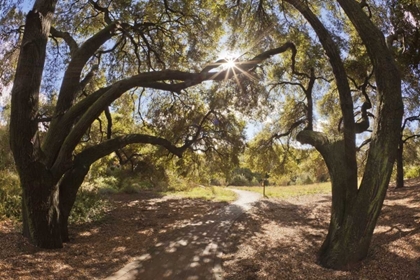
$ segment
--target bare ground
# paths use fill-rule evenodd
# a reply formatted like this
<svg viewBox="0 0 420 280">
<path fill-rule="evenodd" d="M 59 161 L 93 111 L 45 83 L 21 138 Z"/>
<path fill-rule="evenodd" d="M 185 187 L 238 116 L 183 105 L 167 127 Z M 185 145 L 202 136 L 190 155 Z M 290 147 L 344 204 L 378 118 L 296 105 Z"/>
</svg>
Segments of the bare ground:
<svg viewBox="0 0 420 280">
<path fill-rule="evenodd" d="M 224 268 L 226 279 L 265 279 L 370 279 L 394 279 L 409 280 L 420 279 L 420 189 L 419 180 L 408 182 L 406 188 L 399 190 L 391 188 L 388 192 L 381 215 L 376 228 L 368 257 L 354 271 L 335 271 L 323 268 L 316 264 L 316 254 L 324 239 L 328 228 L 330 203 L 331 199 L 329 195 L 316 195 L 304 196 L 286 200 L 277 200 L 265 199 L 257 203 L 253 209 L 239 219 L 231 230 L 232 244 L 225 255 Z"/>
<path fill-rule="evenodd" d="M 360 267 L 350 272 L 334 271 L 322 268 L 316 264 L 316 252 L 325 237 L 329 220 L 330 197 L 326 195 L 313 195 L 283 200 L 265 199 L 260 201 L 247 213 L 243 215 L 230 227 L 227 239 L 228 243 L 224 250 L 223 260 L 224 278 L 229 279 L 407 279 L 420 279 L 420 185 L 418 181 L 411 181 L 406 188 L 396 191 L 390 188 L 373 240 L 368 258 L 361 263 Z M 186 228 L 203 223 L 209 216 L 217 214 L 227 204 L 194 199 L 182 199 L 174 197 L 159 197 L 149 192 L 135 195 L 113 195 L 114 207 L 102 221 L 70 227 L 72 241 L 64 245 L 64 249 L 42 251 L 30 245 L 18 232 L 17 227 L 10 222 L 0 222 L 0 279 L 102 279 L 108 277 L 125 265 L 162 243 L 178 240 Z"/>
</svg>

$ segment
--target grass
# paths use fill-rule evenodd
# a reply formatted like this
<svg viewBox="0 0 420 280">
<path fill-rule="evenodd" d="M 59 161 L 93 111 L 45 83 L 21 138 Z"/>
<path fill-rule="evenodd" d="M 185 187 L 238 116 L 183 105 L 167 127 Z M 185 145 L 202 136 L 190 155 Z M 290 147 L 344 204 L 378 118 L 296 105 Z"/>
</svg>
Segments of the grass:
<svg viewBox="0 0 420 280">
<path fill-rule="evenodd" d="M 266 187 L 266 191 L 265 192 L 267 197 L 272 198 L 286 198 L 314 194 L 323 193 L 327 194 L 331 193 L 331 182 L 326 182 L 324 183 L 318 183 L 307 185 L 302 185 L 280 186 L 270 186 Z M 234 187 L 239 189 L 252 191 L 254 192 L 263 193 L 263 188 L 259 186 L 257 187 Z"/>
<path fill-rule="evenodd" d="M 188 190 L 180 191 L 167 192 L 163 193 L 177 196 L 181 196 L 187 198 L 200 198 L 213 201 L 223 201 L 228 202 L 236 200 L 236 194 L 230 190 L 222 187 L 210 186 L 197 186 Z"/>
</svg>

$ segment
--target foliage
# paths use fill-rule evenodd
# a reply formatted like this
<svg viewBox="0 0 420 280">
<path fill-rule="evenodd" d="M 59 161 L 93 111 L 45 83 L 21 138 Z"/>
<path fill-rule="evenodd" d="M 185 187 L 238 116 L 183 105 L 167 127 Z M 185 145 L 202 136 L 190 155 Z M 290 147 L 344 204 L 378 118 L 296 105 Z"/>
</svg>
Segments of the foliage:
<svg viewBox="0 0 420 280">
<path fill-rule="evenodd" d="M 0 170 L 15 170 L 13 156 L 10 149 L 9 144 L 9 137 L 7 127 L 5 126 L 0 125 Z M 3 114 L 1 114 L 0 117 L 0 121 L 1 123 L 1 119 Z"/>
<path fill-rule="evenodd" d="M 9 138 L 6 127 L 0 125 L 0 220 L 4 218 L 10 218 L 16 220 L 21 220 L 21 191 L 19 179 L 18 175 L 15 169 L 14 164 L 13 157 L 9 147 Z M 0 120 L 2 117 L 0 115 Z"/>
<path fill-rule="evenodd" d="M 308 149 L 296 148 L 286 141 L 278 143 L 274 142 L 268 137 L 267 133 L 263 131 L 255 137 L 255 138 L 248 146 L 245 152 L 245 165 L 255 172 L 262 174 L 268 173 L 270 184 L 279 185 L 306 184 L 317 182 L 326 182 L 329 178 L 328 170 L 320 154 L 314 149 Z M 261 177 L 256 179 L 260 181 Z"/>
<path fill-rule="evenodd" d="M 406 169 L 405 173 L 405 177 L 408 179 L 415 178 L 419 178 L 420 176 L 420 166 L 416 165 L 418 166 L 408 166 L 404 169 Z"/>
<path fill-rule="evenodd" d="M 109 209 L 110 205 L 107 199 L 100 195 L 97 190 L 90 190 L 83 188 L 78 192 L 76 201 L 69 218 L 69 222 L 74 223 L 84 223 L 96 221 L 100 220 Z"/>
<path fill-rule="evenodd" d="M 19 183 L 19 179 L 16 172 L 8 170 L 0 170 L 0 220 L 4 218 L 9 218 L 17 220 L 21 219 L 21 189 Z"/>
<path fill-rule="evenodd" d="M 406 70 L 401 76 L 397 67 L 407 66 L 403 59 L 398 66 L 393 62 L 393 43 L 399 41 L 396 24 L 410 12 L 416 20 L 415 10 L 403 0 L 402 9 L 395 0 L 389 11 L 381 3 L 349 0 L 327 1 L 239 1 L 235 2 L 200 0 L 154 1 L 55 1 L 39 0 L 28 14 L 22 29 L 22 11 L 13 4 L 7 5 L 0 19 L 10 21 L 9 25 L 0 27 L 0 40 L 6 42 L 0 53 L 5 69 L 0 78 L 5 86 L 14 78 L 10 124 L 11 145 L 23 190 L 35 187 L 46 192 L 22 192 L 24 197 L 24 232 L 36 246 L 48 248 L 62 247 L 62 231 L 57 230 L 63 223 L 54 218 L 73 204 L 73 199 L 92 164 L 114 152 L 121 166 L 131 164 L 131 172 L 148 173 L 137 169 L 139 157 L 168 177 L 169 185 L 179 189 L 191 187 L 187 176 L 203 184 L 216 177 L 244 182 L 245 175 L 232 172 L 239 163 L 239 155 L 243 150 L 245 121 L 250 118 L 265 122 L 263 134 L 250 145 L 249 167 L 261 174 L 271 173 L 284 179 L 285 173 L 299 173 L 289 177 L 292 182 L 311 182 L 315 179 L 324 180 L 322 167 L 311 172 L 301 160 L 306 151 L 295 151 L 291 142 L 295 137 L 301 144 L 310 144 L 321 153 L 328 166 L 334 194 L 330 229 L 320 255 L 320 262 L 327 267 L 344 269 L 366 256 L 375 224 L 385 195 L 397 146 L 398 132 L 403 111 L 401 95 L 401 77 L 408 88 L 414 89 L 418 80 L 415 71 Z M 362 182 L 359 189 L 357 183 L 359 150 L 355 140 L 361 132 L 365 138 L 371 137 Z M 226 65 L 227 58 L 218 59 L 220 49 L 227 46 L 241 49 L 231 68 Z M 123 184 L 122 173 L 117 176 L 110 175 L 98 183 L 108 187 L 131 188 L 132 184 Z M 417 35 L 411 19 L 404 26 L 410 35 Z M 394 39 L 385 44 L 384 35 L 397 35 Z M 57 184 L 60 199 L 69 203 L 57 203 Z M 389 13 L 393 22 L 386 20 L 382 13 Z M 411 61 L 417 52 L 410 51 Z M 21 60 L 13 72 L 18 56 Z M 357 234 L 364 227 L 364 235 Z M 363 217 L 355 222 L 354 216 Z"/>
</svg>

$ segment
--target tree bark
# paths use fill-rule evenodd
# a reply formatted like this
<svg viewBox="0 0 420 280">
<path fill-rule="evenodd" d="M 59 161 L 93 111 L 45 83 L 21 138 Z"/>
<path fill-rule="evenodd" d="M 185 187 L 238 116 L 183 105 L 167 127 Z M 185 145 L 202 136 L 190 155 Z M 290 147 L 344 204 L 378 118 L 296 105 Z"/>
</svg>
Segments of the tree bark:
<svg viewBox="0 0 420 280">
<path fill-rule="evenodd" d="M 326 162 L 330 173 L 332 184 L 332 202 L 331 219 L 328 234 L 320 250 L 318 258 L 320 263 L 325 267 L 345 270 L 350 269 L 367 255 L 373 233 L 386 193 L 400 137 L 399 133 L 403 109 L 401 95 L 401 79 L 392 57 L 385 43 L 385 39 L 383 35 L 362 10 L 358 2 L 351 0 L 337 0 L 352 22 L 364 43 L 374 67 L 377 87 L 376 119 L 364 175 L 359 189 L 353 192 L 353 185 L 348 181 L 357 182 L 357 177 L 352 169 L 354 163 L 347 153 L 351 150 L 349 137 L 344 132 L 344 144 L 339 140 L 331 140 L 319 133 L 308 131 L 301 132 L 297 137 L 300 142 L 313 145 L 322 155 Z M 334 42 L 328 38 L 328 34 L 314 17 L 306 4 L 298 0 L 286 0 L 299 10 L 313 26 L 325 48 Z M 330 58 L 330 62 L 339 65 L 338 58 L 333 58 L 326 48 L 326 53 Z M 334 71 L 337 82 L 342 81 L 341 72 Z M 344 86 L 342 89 L 338 88 L 340 95 L 348 95 L 341 90 L 347 90 Z M 346 118 L 345 107 L 342 107 L 343 117 Z"/>
<path fill-rule="evenodd" d="M 56 0 L 37 0 L 26 18 L 25 27 L 21 45 L 19 58 L 12 90 L 10 129 L 10 144 L 18 172 L 22 189 L 22 205 L 23 233 L 33 245 L 45 248 L 61 248 L 62 244 L 60 236 L 58 219 L 57 176 L 48 171 L 43 162 L 43 154 L 39 143 L 37 118 L 38 112 L 39 92 L 45 60 L 46 48 L 52 16 L 55 8 Z"/>
<path fill-rule="evenodd" d="M 359 192 L 357 196 L 351 196 L 345 191 L 349 183 L 347 179 L 349 175 L 345 165 L 346 160 L 344 143 L 342 139 L 331 139 L 322 133 L 305 130 L 297 134 L 297 140 L 304 144 L 308 144 L 312 145 L 320 152 L 324 159 L 330 174 L 332 189 L 332 200 L 330 224 L 327 236 L 320 249 L 318 256 L 318 260 L 323 267 L 342 270 L 349 270 L 355 267 L 367 255 L 373 232 L 383 202 L 383 198 L 377 198 L 372 201 L 372 197 L 363 195 Z M 365 174 L 365 176 L 375 176 L 375 174 Z"/>
<path fill-rule="evenodd" d="M 404 178 L 403 159 L 403 153 L 404 143 L 401 139 L 399 145 L 397 152 L 396 161 L 396 188 L 403 188 L 404 186 Z"/>
<path fill-rule="evenodd" d="M 77 197 L 77 193 L 87 174 L 90 168 L 90 164 L 86 164 L 82 162 L 76 162 L 73 168 L 66 173 L 63 178 L 61 182 L 59 187 L 60 191 L 59 195 L 60 203 L 60 232 L 62 241 L 66 242 L 70 241 L 68 227 L 68 220 L 72 209 Z"/>
<path fill-rule="evenodd" d="M 38 247 L 49 249 L 58 248 L 62 248 L 62 243 L 59 225 L 58 194 L 58 189 L 57 182 L 48 170 L 40 163 L 34 163 L 31 167 L 26 170 L 25 174 L 20 176 L 21 184 L 23 190 L 22 197 L 23 235 L 28 238 L 31 243 Z"/>
<path fill-rule="evenodd" d="M 59 200 L 61 237 L 64 243 L 69 241 L 68 223 L 68 219 L 76 199 L 77 193 L 87 174 L 92 164 L 101 158 L 115 151 L 133 143 L 144 144 L 150 144 L 163 147 L 176 156 L 181 157 L 183 153 L 193 142 L 187 143 L 180 147 L 176 147 L 167 140 L 163 138 L 142 134 L 131 134 L 124 136 L 110 139 L 97 145 L 87 148 L 75 157 L 72 164 L 72 168 L 65 173 L 59 185 Z"/>
<path fill-rule="evenodd" d="M 341 139 L 331 139 L 322 133 L 305 130 L 301 132 L 297 135 L 297 140 L 304 144 L 311 144 L 320 152 L 326 163 L 330 176 L 332 188 L 332 200 L 330 224 L 327 237 L 320 250 L 318 258 L 322 265 L 330 268 L 341 269 L 347 269 L 351 263 L 356 263 L 353 258 L 360 253 L 351 254 L 347 252 L 353 249 L 354 244 L 348 236 L 350 228 L 345 228 L 346 220 L 351 210 L 356 196 L 349 196 L 349 193 L 345 191 L 350 183 L 347 179 L 349 175 L 345 164 L 346 162 L 344 141 Z M 334 247 L 340 253 L 333 256 L 329 256 L 329 247 L 332 243 Z"/>
</svg>

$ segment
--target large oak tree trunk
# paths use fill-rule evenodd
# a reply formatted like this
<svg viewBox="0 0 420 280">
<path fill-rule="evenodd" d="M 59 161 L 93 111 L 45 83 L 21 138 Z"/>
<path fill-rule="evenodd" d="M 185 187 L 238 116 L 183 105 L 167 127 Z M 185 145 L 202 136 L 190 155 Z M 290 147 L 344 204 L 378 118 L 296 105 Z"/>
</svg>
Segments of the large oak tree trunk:
<svg viewBox="0 0 420 280">
<path fill-rule="evenodd" d="M 31 167 L 26 170 L 24 175 L 20 175 L 21 185 L 23 190 L 22 197 L 23 235 L 28 238 L 31 243 L 36 246 L 49 249 L 62 247 L 62 242 L 59 223 L 58 196 L 58 189 L 56 180 L 49 173 L 42 164 L 34 163 Z"/>
<path fill-rule="evenodd" d="M 359 188 L 357 189 L 357 166 L 351 155 L 355 147 L 351 140 L 355 130 L 344 131 L 343 140 L 330 139 L 324 134 L 311 131 L 300 132 L 297 138 L 300 142 L 313 145 L 321 153 L 327 164 L 330 173 L 332 184 L 332 204 L 330 225 L 327 237 L 322 246 L 319 253 L 319 261 L 323 266 L 335 269 L 350 269 L 361 260 L 366 257 L 373 233 L 386 193 L 399 141 L 399 134 L 403 109 L 401 95 L 401 81 L 399 72 L 387 47 L 382 33 L 370 20 L 361 8 L 359 3 L 353 0 L 337 0 L 353 24 L 365 45 L 373 66 L 377 85 L 376 114 L 375 124 L 363 178 Z M 340 58 L 335 53 L 335 44 L 324 27 L 309 9 L 305 2 L 298 0 L 286 0 L 302 13 L 315 30 L 331 62 L 337 83 L 341 83 L 344 87 L 338 88 L 341 100 L 347 100 L 351 95 L 346 86 L 347 78 Z M 347 112 L 347 107 L 342 105 L 343 119 L 352 118 L 353 113 Z M 351 124 L 352 120 L 348 120 L 346 124 Z"/>
<path fill-rule="evenodd" d="M 326 163 L 330 176 L 332 188 L 332 200 L 330 224 L 327 236 L 319 252 L 318 260 L 323 266 L 336 269 L 345 269 L 350 268 L 350 264 L 357 263 L 361 258 L 368 246 L 360 247 L 357 239 L 352 239 L 353 234 L 352 230 L 362 226 L 362 225 L 353 223 L 352 225 L 348 223 L 352 208 L 356 200 L 356 193 L 347 191 L 352 188 L 351 182 L 358 179 L 356 177 L 349 181 L 348 178 L 354 174 L 347 168 L 348 162 L 346 161 L 344 141 L 341 139 L 330 139 L 322 133 L 307 130 L 300 132 L 297 136 L 297 140 L 304 143 L 313 145 L 322 155 Z M 351 252 L 354 248 L 358 248 L 358 251 Z"/>
<path fill-rule="evenodd" d="M 44 248 L 62 248 L 58 219 L 58 195 L 57 188 L 58 176 L 54 176 L 43 163 L 43 154 L 39 147 L 38 126 L 38 110 L 39 92 L 44 64 L 51 19 L 54 12 L 56 0 L 37 0 L 32 11 L 28 13 L 21 45 L 19 58 L 11 94 L 10 143 L 18 172 L 22 189 L 23 199 L 22 203 L 23 233 L 34 245 Z"/>
<path fill-rule="evenodd" d="M 377 162 L 376 168 L 367 168 L 360 188 L 357 193 L 345 191 L 352 187 L 348 178 L 351 174 L 346 166 L 345 147 L 342 139 L 330 139 L 322 133 L 307 130 L 300 132 L 297 136 L 297 140 L 303 143 L 313 145 L 320 152 L 324 159 L 328 168 L 330 175 L 332 187 L 332 197 L 331 216 L 329 228 L 327 236 L 319 252 L 318 259 L 321 265 L 330 268 L 344 270 L 349 270 L 359 263 L 367 255 L 373 233 L 385 196 L 392 164 L 390 161 Z M 381 149 L 375 149 L 373 156 L 379 159 L 383 150 Z M 383 171 L 384 177 L 378 177 L 378 171 Z M 375 186 L 368 188 L 366 186 Z"/>
</svg>

